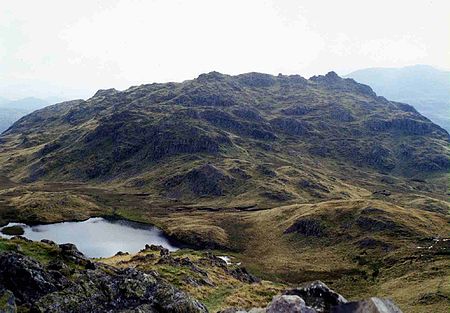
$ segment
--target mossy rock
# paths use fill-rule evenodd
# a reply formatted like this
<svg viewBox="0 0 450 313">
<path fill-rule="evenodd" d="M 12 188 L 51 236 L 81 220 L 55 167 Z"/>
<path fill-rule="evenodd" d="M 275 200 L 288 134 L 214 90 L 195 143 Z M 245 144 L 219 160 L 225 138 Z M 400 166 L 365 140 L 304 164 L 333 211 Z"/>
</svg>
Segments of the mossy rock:
<svg viewBox="0 0 450 313">
<path fill-rule="evenodd" d="M 12 236 L 23 235 L 24 233 L 24 229 L 20 226 L 16 225 L 14 226 L 4 227 L 1 231 L 3 234 Z"/>
</svg>

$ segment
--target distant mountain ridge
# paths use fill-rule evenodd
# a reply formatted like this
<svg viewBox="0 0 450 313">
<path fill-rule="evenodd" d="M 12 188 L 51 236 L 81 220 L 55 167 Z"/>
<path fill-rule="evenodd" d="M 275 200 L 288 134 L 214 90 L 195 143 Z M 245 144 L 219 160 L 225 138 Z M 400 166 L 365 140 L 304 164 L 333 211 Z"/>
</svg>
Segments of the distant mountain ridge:
<svg viewBox="0 0 450 313">
<path fill-rule="evenodd" d="M 420 112 L 450 132 L 450 71 L 440 70 L 428 65 L 416 65 L 400 68 L 368 68 L 355 71 L 345 76 L 354 79 L 359 82 L 370 85 L 377 94 L 385 97 L 391 100 L 403 102 L 411 104 Z"/>
<path fill-rule="evenodd" d="M 11 100 L 4 98 L 0 98 L 0 133 L 2 132 L 12 125 L 16 121 L 23 116 L 36 110 L 42 108 L 51 104 L 49 101 L 33 97 L 28 97 L 21 99 L 15 100 Z"/>
</svg>

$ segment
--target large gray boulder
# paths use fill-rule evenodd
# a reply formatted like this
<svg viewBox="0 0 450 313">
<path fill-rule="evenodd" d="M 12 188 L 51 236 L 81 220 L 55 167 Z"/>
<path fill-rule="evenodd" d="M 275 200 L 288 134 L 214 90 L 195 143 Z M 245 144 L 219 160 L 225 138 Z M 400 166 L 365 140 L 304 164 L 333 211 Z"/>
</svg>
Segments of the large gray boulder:
<svg viewBox="0 0 450 313">
<path fill-rule="evenodd" d="M 297 296 L 293 295 L 280 295 L 282 296 L 277 296 L 273 298 L 272 302 L 268 305 L 266 313 L 317 313 L 313 308 L 307 307 L 304 300 Z"/>
<path fill-rule="evenodd" d="M 403 313 L 391 300 L 373 297 L 371 299 L 365 300 L 360 301 L 350 302 L 336 306 L 331 309 L 331 313 Z"/>
</svg>

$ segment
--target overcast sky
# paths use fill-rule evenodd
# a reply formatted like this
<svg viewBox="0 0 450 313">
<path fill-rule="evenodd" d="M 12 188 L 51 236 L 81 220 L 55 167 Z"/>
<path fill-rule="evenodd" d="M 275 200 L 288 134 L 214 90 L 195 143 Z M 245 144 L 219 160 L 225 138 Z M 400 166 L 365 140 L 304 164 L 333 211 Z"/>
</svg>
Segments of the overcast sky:
<svg viewBox="0 0 450 313">
<path fill-rule="evenodd" d="M 56 96 L 67 98 L 91 96 L 96 89 L 114 87 L 120 89 L 143 83 L 186 80 L 213 70 L 231 74 L 255 71 L 276 74 L 299 74 L 305 77 L 334 70 L 340 74 L 346 74 L 357 69 L 369 67 L 397 67 L 415 64 L 428 64 L 443 68 L 450 69 L 450 0 L 380 0 L 374 1 L 348 0 L 307 0 L 240 1 L 224 0 L 187 1 L 115 0 L 40 1 L 0 0 L 0 96 L 14 98 L 33 95 L 41 97 Z"/>
</svg>

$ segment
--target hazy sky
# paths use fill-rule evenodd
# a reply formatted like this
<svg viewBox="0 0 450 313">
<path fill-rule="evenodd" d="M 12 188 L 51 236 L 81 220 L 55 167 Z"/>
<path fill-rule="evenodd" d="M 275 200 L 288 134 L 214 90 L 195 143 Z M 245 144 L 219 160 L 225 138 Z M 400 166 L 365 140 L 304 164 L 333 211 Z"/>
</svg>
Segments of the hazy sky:
<svg viewBox="0 0 450 313">
<path fill-rule="evenodd" d="M 395 67 L 421 63 L 450 69 L 450 0 L 381 0 L 373 1 L 351 0 L 321 0 L 225 1 L 115 0 L 40 1 L 0 0 L 0 96 L 13 98 L 32 95 L 43 97 L 59 95 L 68 98 L 90 96 L 96 89 L 113 87 L 123 89 L 131 85 L 154 82 L 179 81 L 192 78 L 203 72 L 215 70 L 230 74 L 256 71 L 277 74 L 298 74 L 307 77 L 333 70 L 341 74 L 365 67 Z"/>
</svg>

